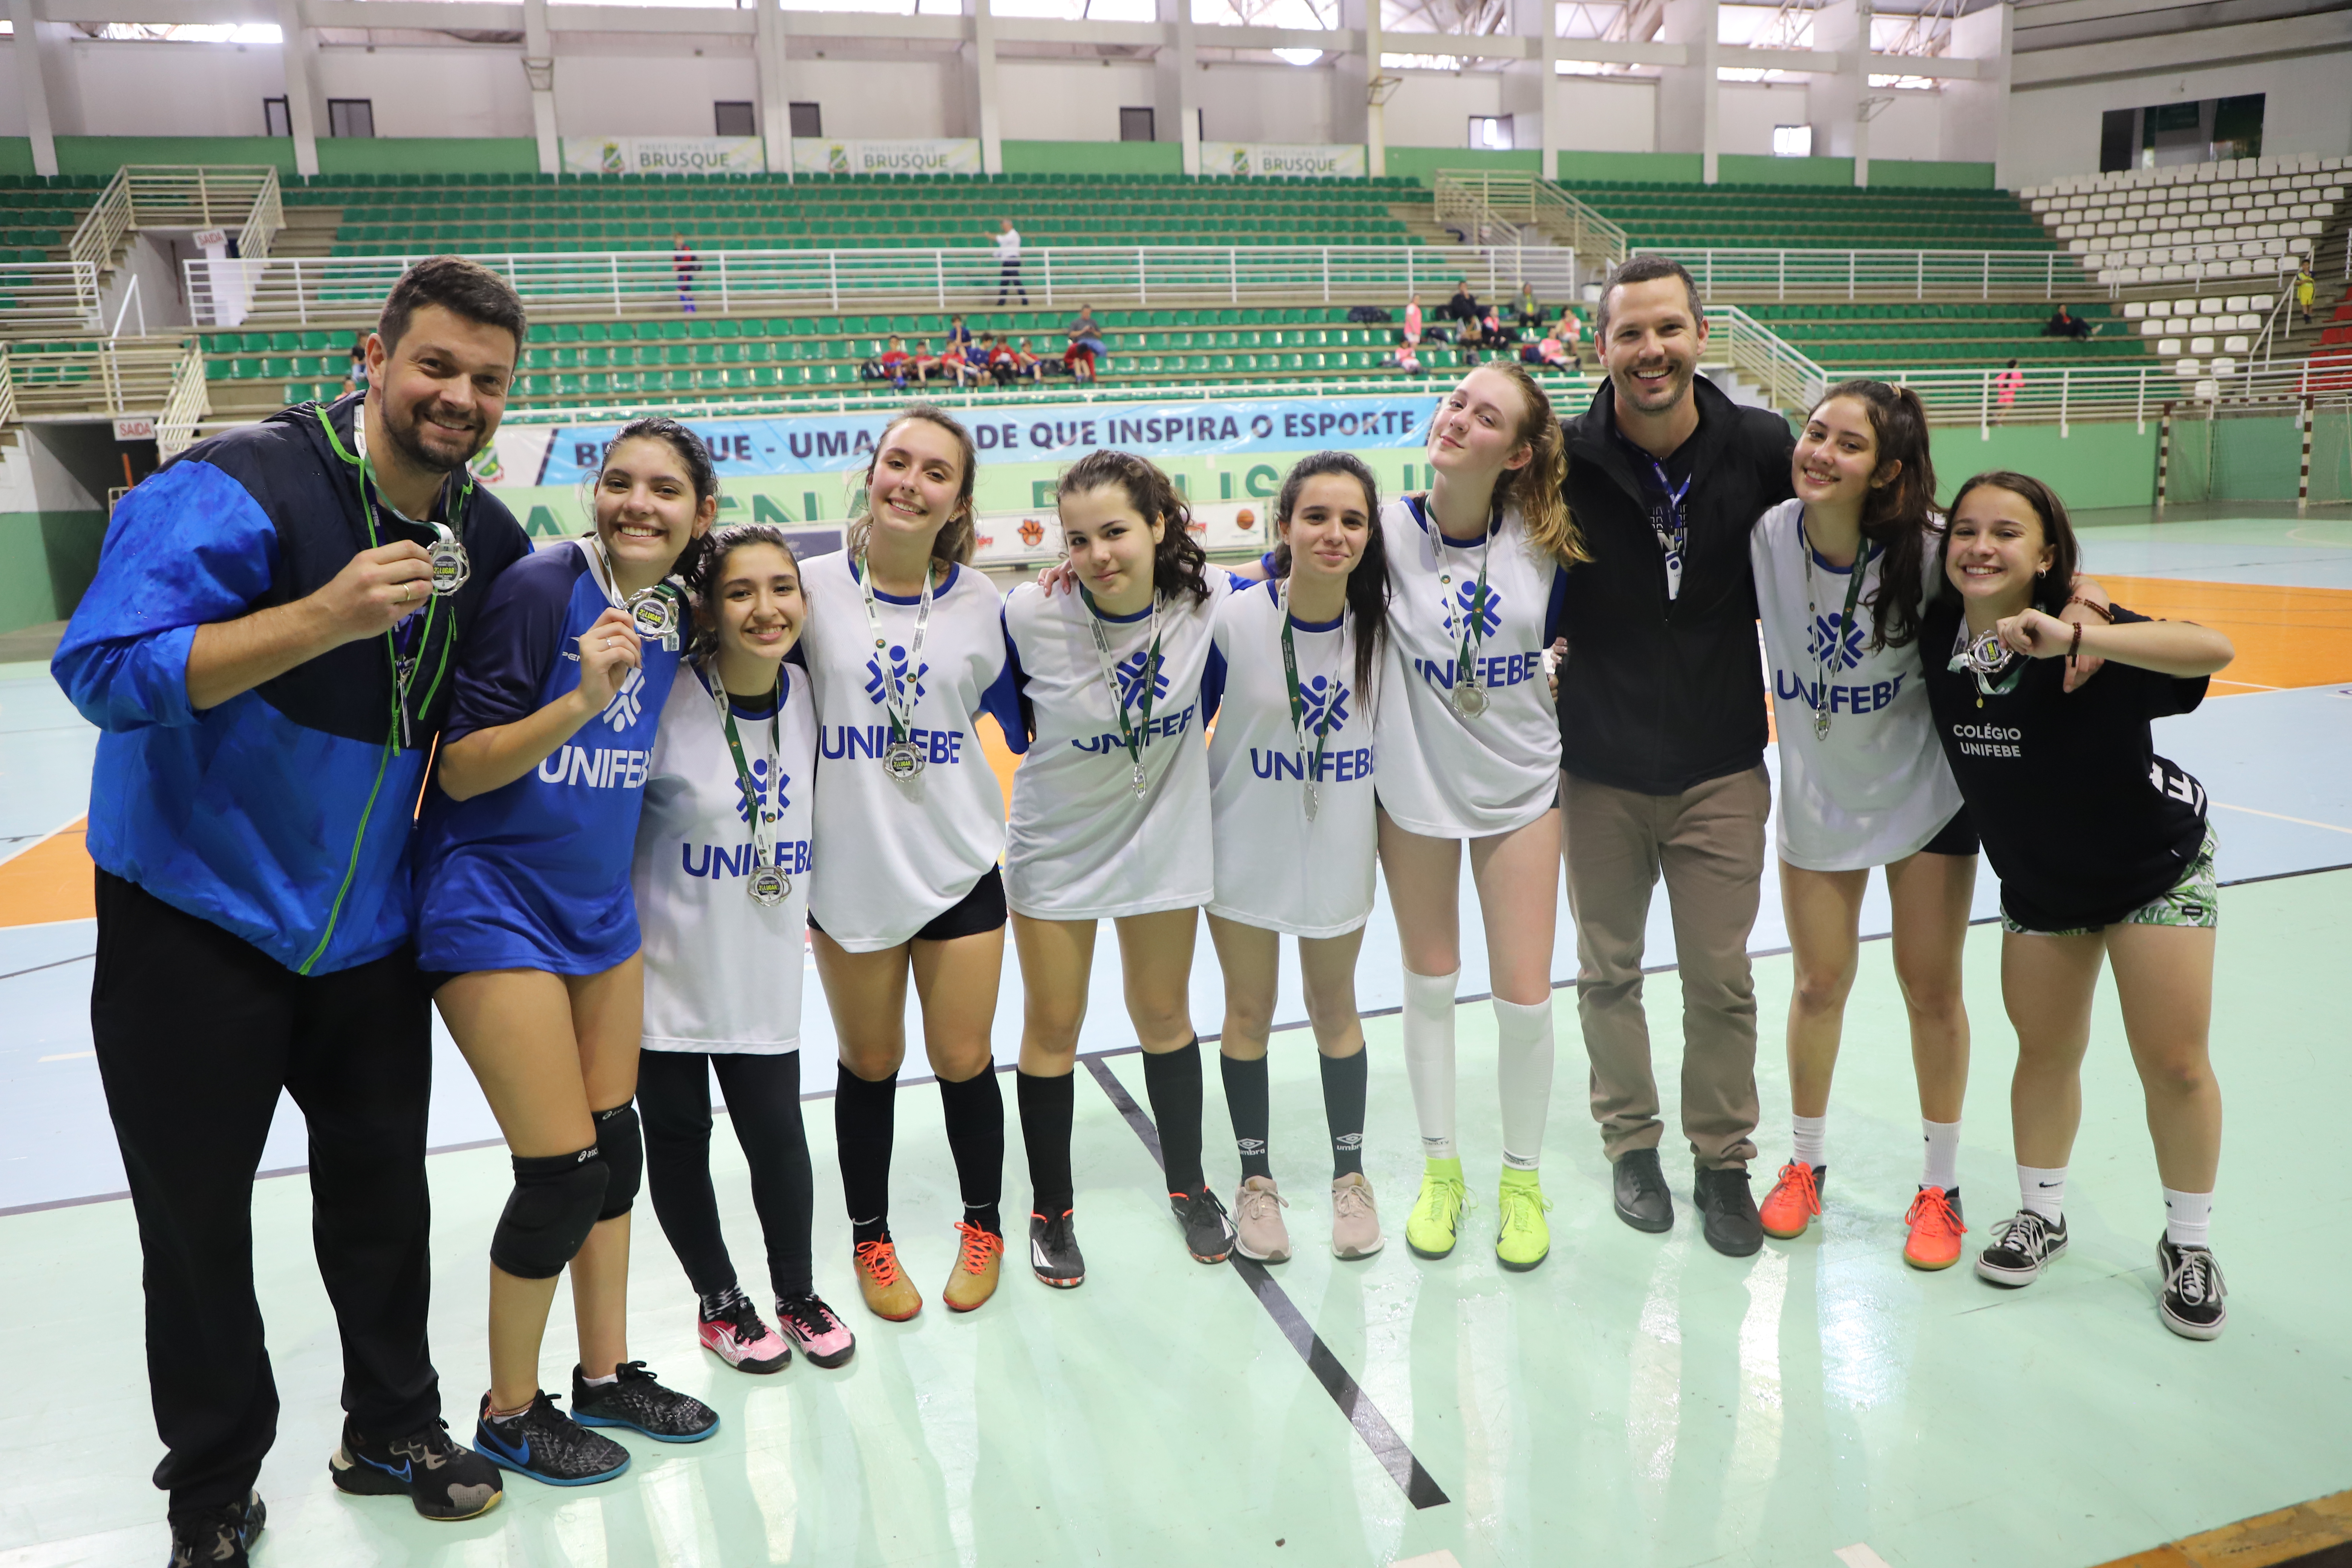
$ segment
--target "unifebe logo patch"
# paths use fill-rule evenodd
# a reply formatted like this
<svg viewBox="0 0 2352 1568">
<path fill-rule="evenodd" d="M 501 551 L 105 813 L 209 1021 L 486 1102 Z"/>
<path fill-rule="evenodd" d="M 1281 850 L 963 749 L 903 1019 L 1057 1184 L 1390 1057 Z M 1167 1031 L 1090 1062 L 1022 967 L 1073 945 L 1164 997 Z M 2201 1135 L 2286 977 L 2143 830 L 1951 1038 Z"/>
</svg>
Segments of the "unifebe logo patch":
<svg viewBox="0 0 2352 1568">
<path fill-rule="evenodd" d="M 887 649 L 890 663 L 887 679 L 878 658 L 869 658 L 866 663 L 868 677 L 866 690 L 870 701 L 878 706 L 886 704 L 894 688 L 904 689 L 909 704 L 919 702 L 925 692 L 924 680 L 929 669 L 927 663 L 909 676 L 905 647 L 895 645 Z"/>
<path fill-rule="evenodd" d="M 1444 627 L 1450 637 L 1460 637 L 1468 630 L 1473 605 L 1479 597 L 1479 584 L 1474 580 L 1461 584 L 1447 608 Z M 1478 631 L 1482 637 L 1494 637 L 1499 630 L 1501 596 L 1490 582 L 1485 588 Z"/>
<path fill-rule="evenodd" d="M 1149 650 L 1139 650 L 1113 667 L 1123 709 L 1131 710 L 1137 708 L 1142 698 L 1145 663 Z M 1151 674 L 1151 694 L 1154 704 L 1168 694 L 1169 684 L 1164 669 L 1164 658 L 1153 665 Z"/>
</svg>

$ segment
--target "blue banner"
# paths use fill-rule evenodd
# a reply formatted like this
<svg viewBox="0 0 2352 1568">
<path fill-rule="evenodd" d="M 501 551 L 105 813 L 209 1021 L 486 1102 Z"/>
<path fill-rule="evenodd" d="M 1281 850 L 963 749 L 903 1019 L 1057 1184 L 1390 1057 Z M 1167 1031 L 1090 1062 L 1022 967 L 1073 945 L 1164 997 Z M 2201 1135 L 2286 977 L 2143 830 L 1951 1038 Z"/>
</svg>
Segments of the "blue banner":
<svg viewBox="0 0 2352 1568">
<path fill-rule="evenodd" d="M 1239 398 L 1196 402 L 1043 405 L 951 408 L 971 431 L 983 460 L 1067 462 L 1102 447 L 1154 458 L 1292 453 L 1331 447 L 1419 448 L 1437 399 L 1432 395 L 1396 397 Z M 687 421 L 709 444 L 722 478 L 833 472 L 864 466 L 893 416 L 884 412 Z M 603 446 L 617 433 L 618 425 L 561 426 L 552 431 L 534 482 L 567 486 L 593 472 Z"/>
</svg>

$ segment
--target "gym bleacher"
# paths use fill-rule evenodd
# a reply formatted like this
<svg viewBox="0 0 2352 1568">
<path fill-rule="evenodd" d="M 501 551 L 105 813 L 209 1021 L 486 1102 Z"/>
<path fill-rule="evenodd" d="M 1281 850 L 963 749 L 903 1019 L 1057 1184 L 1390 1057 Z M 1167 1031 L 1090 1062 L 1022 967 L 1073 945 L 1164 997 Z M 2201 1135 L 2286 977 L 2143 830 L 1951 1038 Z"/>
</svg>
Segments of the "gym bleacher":
<svg viewBox="0 0 2352 1568">
<path fill-rule="evenodd" d="M 2077 176 L 2021 193 L 2054 238 L 2064 244 L 2099 282 L 2120 288 L 2219 279 L 2274 279 L 2308 255 L 2345 198 L 2349 158 L 2307 156 L 2284 159 L 2245 159 Z"/>
<path fill-rule="evenodd" d="M 0 261 L 39 262 L 60 258 L 64 247 L 91 201 L 91 193 L 100 183 L 91 179 L 43 181 L 17 175 L 0 176 Z"/>
<path fill-rule="evenodd" d="M 1641 248 L 1675 252 L 1723 249 L 2050 250 L 2053 241 L 2008 191 L 1922 188 L 1873 189 L 1815 185 L 1699 185 L 1627 183 L 1580 183 L 1574 189 L 1581 199 L 1624 229 L 1630 242 Z"/>
<path fill-rule="evenodd" d="M 1753 303 L 1746 311 L 1826 369 L 1838 374 L 1929 368 L 1979 368 L 2015 359 L 2027 367 L 2109 367 L 2144 363 L 2150 347 L 2108 304 L 2096 302 L 2070 305 L 2072 313 L 2094 327 L 2088 340 L 2042 335 L 2051 308 L 2032 303 L 1800 304 Z"/>
</svg>

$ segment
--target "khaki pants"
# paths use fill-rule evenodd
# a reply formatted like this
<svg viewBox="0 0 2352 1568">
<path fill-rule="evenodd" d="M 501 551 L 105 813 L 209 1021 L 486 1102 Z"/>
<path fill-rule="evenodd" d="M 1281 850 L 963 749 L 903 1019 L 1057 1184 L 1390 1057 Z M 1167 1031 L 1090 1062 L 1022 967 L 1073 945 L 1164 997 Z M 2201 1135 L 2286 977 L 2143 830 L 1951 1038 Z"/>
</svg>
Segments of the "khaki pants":
<svg viewBox="0 0 2352 1568">
<path fill-rule="evenodd" d="M 1681 1090 L 1681 1123 L 1700 1167 L 1744 1167 L 1758 1152 L 1751 1137 L 1760 1113 L 1754 1069 L 1757 1044 L 1756 1005 L 1747 944 L 1758 912 L 1770 792 L 1769 774 L 1761 767 L 1706 782 L 1677 795 L 1649 795 L 1562 774 L 1567 892 L 1577 928 L 1579 1013 L 1591 1068 L 1591 1103 L 1609 1159 L 1661 1143 L 1663 1126 L 1642 995 L 1644 931 L 1653 890 L 1663 872 L 1674 926 L 1683 1000 L 1685 1045 Z"/>
</svg>

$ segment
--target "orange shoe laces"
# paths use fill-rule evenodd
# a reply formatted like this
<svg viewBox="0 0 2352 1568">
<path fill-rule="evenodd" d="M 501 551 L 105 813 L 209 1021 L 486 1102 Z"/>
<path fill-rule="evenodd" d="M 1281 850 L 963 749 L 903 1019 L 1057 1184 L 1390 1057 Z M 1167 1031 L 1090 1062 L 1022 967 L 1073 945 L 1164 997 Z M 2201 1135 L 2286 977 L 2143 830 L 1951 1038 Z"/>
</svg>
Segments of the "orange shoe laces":
<svg viewBox="0 0 2352 1568">
<path fill-rule="evenodd" d="M 1780 1189 L 1793 1184 L 1810 1215 L 1819 1216 L 1822 1212 L 1816 1181 L 1811 1164 L 1792 1161 L 1783 1165 L 1772 1194 L 1768 1194 L 1768 1205 L 1779 1194 Z"/>
<path fill-rule="evenodd" d="M 1953 1212 L 1944 1188 L 1929 1187 L 1919 1191 L 1906 1214 L 1906 1225 L 1944 1235 L 1966 1234 L 1969 1229 Z"/>
<path fill-rule="evenodd" d="M 894 1243 L 884 1240 L 858 1244 L 854 1247 L 857 1265 L 870 1274 L 878 1288 L 887 1289 L 896 1284 L 902 1275 L 896 1255 Z"/>
<path fill-rule="evenodd" d="M 983 1273 L 989 1265 L 992 1254 L 1001 1253 L 1005 1246 L 1002 1238 L 967 1222 L 958 1220 L 955 1226 L 962 1235 L 959 1265 L 964 1271 L 976 1275 Z"/>
</svg>

